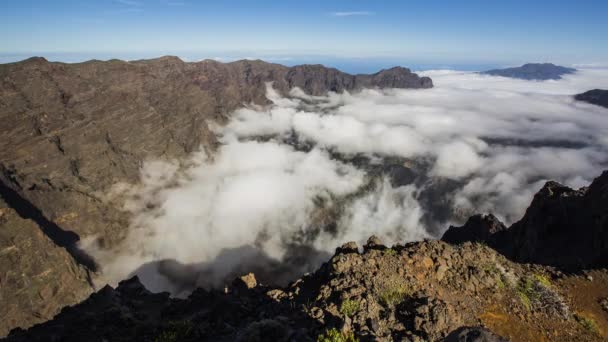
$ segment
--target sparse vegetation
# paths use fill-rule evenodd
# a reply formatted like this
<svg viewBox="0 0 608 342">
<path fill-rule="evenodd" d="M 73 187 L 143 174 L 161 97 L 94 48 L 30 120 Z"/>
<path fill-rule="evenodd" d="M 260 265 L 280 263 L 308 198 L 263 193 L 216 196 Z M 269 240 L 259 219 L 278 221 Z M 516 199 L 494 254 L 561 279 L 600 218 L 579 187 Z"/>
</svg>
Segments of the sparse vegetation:
<svg viewBox="0 0 608 342">
<path fill-rule="evenodd" d="M 594 333 L 599 333 L 599 329 L 597 324 L 594 319 L 586 315 L 584 315 L 580 313 L 575 313 L 574 317 L 579 324 L 588 331 Z"/>
<path fill-rule="evenodd" d="M 342 332 L 335 328 L 333 328 L 326 331 L 322 334 L 317 337 L 317 342 L 359 342 L 359 341 L 352 332 Z"/>
<path fill-rule="evenodd" d="M 397 253 L 397 251 L 391 248 L 388 248 L 384 250 L 384 254 L 390 256 L 395 256 Z"/>
<path fill-rule="evenodd" d="M 360 309 L 360 305 L 359 301 L 347 299 L 342 302 L 340 308 L 340 312 L 346 316 L 350 317 L 357 313 Z"/>
<path fill-rule="evenodd" d="M 503 279 L 502 275 L 499 275 L 496 279 L 496 283 L 498 288 L 501 289 L 505 289 L 506 287 L 506 285 Z"/>
<path fill-rule="evenodd" d="M 534 279 L 543 285 L 547 287 L 551 287 L 552 286 L 551 282 L 545 275 L 539 274 L 535 274 L 534 277 Z"/>
<path fill-rule="evenodd" d="M 380 302 L 387 306 L 394 306 L 402 302 L 406 298 L 409 293 L 408 288 L 404 285 L 397 285 L 391 286 L 386 288 L 380 292 L 379 297 Z"/>
<path fill-rule="evenodd" d="M 521 280 L 515 290 L 517 294 L 528 311 L 537 310 L 552 314 L 559 315 L 565 318 L 570 317 L 570 312 L 567 304 L 563 298 L 552 286 L 548 278 L 542 275 L 536 274 Z"/>
<path fill-rule="evenodd" d="M 191 335 L 193 329 L 192 324 L 188 321 L 171 321 L 166 328 L 159 333 L 159 335 L 154 338 L 154 342 L 174 342 L 181 341 L 187 338 Z"/>
<path fill-rule="evenodd" d="M 534 279 L 527 278 L 527 279 L 521 281 L 516 289 L 517 294 L 528 311 L 532 311 L 532 303 L 538 295 L 535 289 Z"/>
</svg>

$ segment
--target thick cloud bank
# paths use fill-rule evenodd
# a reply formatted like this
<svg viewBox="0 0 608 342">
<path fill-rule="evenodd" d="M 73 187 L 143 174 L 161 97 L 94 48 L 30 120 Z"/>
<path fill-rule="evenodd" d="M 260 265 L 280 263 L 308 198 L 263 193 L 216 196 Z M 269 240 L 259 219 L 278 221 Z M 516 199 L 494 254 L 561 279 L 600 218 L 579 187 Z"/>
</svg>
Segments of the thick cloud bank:
<svg viewBox="0 0 608 342">
<path fill-rule="evenodd" d="M 313 98 L 294 88 L 288 98 L 280 97 L 268 84 L 268 98 L 274 103 L 268 107 L 248 106 L 235 112 L 227 125 L 215 128 L 222 145 L 212 156 L 200 151 L 184 161 L 148 161 L 141 170 L 141 185 L 116 184 L 107 198 L 124 201 L 126 210 L 132 213 L 131 227 L 125 242 L 112 251 L 85 246 L 102 264 L 101 282 L 115 282 L 135 272 L 153 290 L 167 290 L 179 295 L 195 286 L 222 286 L 230 276 L 253 270 L 268 282 L 283 283 L 317 267 L 339 244 L 353 240 L 361 242 L 374 233 L 390 243 L 438 237 L 450 223 L 462 223 L 468 215 L 479 212 L 492 212 L 509 224 L 520 218 L 533 195 L 547 179 L 554 179 L 575 187 L 584 186 L 608 164 L 608 110 L 573 100 L 571 95 L 594 88 L 608 88 L 608 72 L 604 70 L 582 70 L 559 81 L 534 82 L 450 71 L 433 71 L 424 73 L 432 77 L 436 87 L 428 90 L 365 90 L 356 94 L 332 94 Z"/>
</svg>

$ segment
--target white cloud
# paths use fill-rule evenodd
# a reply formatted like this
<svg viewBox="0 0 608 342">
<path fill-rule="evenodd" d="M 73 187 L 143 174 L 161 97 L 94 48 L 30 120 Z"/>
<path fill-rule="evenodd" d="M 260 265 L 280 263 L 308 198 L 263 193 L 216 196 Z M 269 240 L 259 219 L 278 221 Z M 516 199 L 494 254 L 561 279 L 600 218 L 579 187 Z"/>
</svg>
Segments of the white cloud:
<svg viewBox="0 0 608 342">
<path fill-rule="evenodd" d="M 141 6 L 144 4 L 140 1 L 132 0 L 114 0 L 118 3 L 123 4 L 121 5 L 132 6 Z"/>
<path fill-rule="evenodd" d="M 136 271 L 152 290 L 169 290 L 176 294 L 196 285 L 221 285 L 227 276 L 252 268 L 275 272 L 273 280 L 285 280 L 314 268 L 337 246 L 349 240 L 364 242 L 370 234 L 380 235 L 388 244 L 438 236 L 451 223 L 462 223 L 468 215 L 479 212 L 492 212 L 510 224 L 519 219 L 535 193 L 548 178 L 574 186 L 586 184 L 608 167 L 608 109 L 574 101 L 571 95 L 588 89 L 608 87 L 608 70 L 582 70 L 559 81 L 536 82 L 449 71 L 430 71 L 436 88 L 423 90 L 364 90 L 356 94 L 329 94 L 325 96 L 310 96 L 297 89 L 292 90 L 289 98 L 283 97 L 269 86 L 267 96 L 274 103 L 267 107 L 251 106 L 237 110 L 225 126 L 216 128 L 221 144 L 217 154 L 210 156 L 198 151 L 185 161 L 149 161 L 144 165 L 139 185 L 116 185 L 109 196 L 115 200 L 126 199 L 125 209 L 132 214 L 131 226 L 125 243 L 112 251 L 100 250 L 90 243 L 85 247 L 102 263 L 103 277 L 99 282 L 115 282 Z M 373 178 L 374 170 L 385 170 L 387 160 L 416 176 L 409 184 L 393 184 L 387 174 Z M 349 158 L 363 155 L 369 158 L 369 164 L 352 163 Z M 157 262 L 168 259 L 187 265 L 181 268 Z M 188 274 L 187 286 L 179 282 Z"/>
<path fill-rule="evenodd" d="M 376 14 L 374 12 L 366 11 L 337 11 L 339 12 L 334 12 L 330 13 L 332 16 L 339 17 L 361 16 L 368 16 Z"/>
</svg>

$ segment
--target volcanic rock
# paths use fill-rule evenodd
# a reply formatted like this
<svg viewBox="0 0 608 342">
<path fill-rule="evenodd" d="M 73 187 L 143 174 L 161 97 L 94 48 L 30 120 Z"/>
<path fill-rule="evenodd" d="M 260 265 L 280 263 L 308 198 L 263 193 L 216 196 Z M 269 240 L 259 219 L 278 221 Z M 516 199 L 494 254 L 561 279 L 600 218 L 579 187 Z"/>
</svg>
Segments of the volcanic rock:
<svg viewBox="0 0 608 342">
<path fill-rule="evenodd" d="M 601 176 L 595 179 L 590 186 L 575 190 L 555 182 L 550 181 L 537 193 L 522 219 L 506 230 L 496 218 L 486 219 L 490 216 L 479 216 L 470 220 L 461 228 L 450 227 L 442 239 L 449 242 L 458 243 L 465 241 L 483 241 L 515 261 L 555 266 L 570 271 L 608 266 L 608 171 L 604 171 Z"/>
</svg>

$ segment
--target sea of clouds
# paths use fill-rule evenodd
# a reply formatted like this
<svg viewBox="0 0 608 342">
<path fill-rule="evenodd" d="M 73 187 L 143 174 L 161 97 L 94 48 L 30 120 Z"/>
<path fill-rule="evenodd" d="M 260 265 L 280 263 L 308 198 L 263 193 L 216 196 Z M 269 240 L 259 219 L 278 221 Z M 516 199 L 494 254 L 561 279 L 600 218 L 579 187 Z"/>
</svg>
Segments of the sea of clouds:
<svg viewBox="0 0 608 342">
<path fill-rule="evenodd" d="M 109 192 L 108 198 L 124 200 L 124 209 L 131 213 L 131 225 L 126 240 L 114 250 L 101 250 L 89 245 L 84 246 L 101 264 L 99 283 L 114 283 L 136 273 L 149 289 L 183 295 L 196 286 L 222 287 L 230 277 L 253 270 L 266 282 L 282 284 L 318 267 L 341 244 L 348 241 L 364 242 L 373 233 L 389 244 L 439 237 L 450 224 L 462 224 L 469 214 L 491 212 L 508 224 L 515 222 L 523 215 L 534 194 L 550 178 L 574 187 L 584 186 L 608 167 L 608 110 L 575 100 L 571 95 L 596 88 L 608 88 L 608 69 L 580 70 L 557 81 L 529 81 L 452 71 L 431 71 L 420 73 L 433 78 L 434 89 L 368 89 L 358 92 L 311 97 L 297 88 L 284 98 L 268 84 L 267 94 L 272 106 L 247 105 L 233 113 L 228 124 L 214 128 L 221 143 L 216 153 L 196 152 L 187 160 L 150 160 L 142 167 L 140 184 L 118 184 Z M 414 175 L 411 182 L 396 182 L 386 173 L 369 171 L 382 169 L 387 159 Z M 355 157 L 364 158 L 365 163 L 355 162 Z"/>
</svg>

